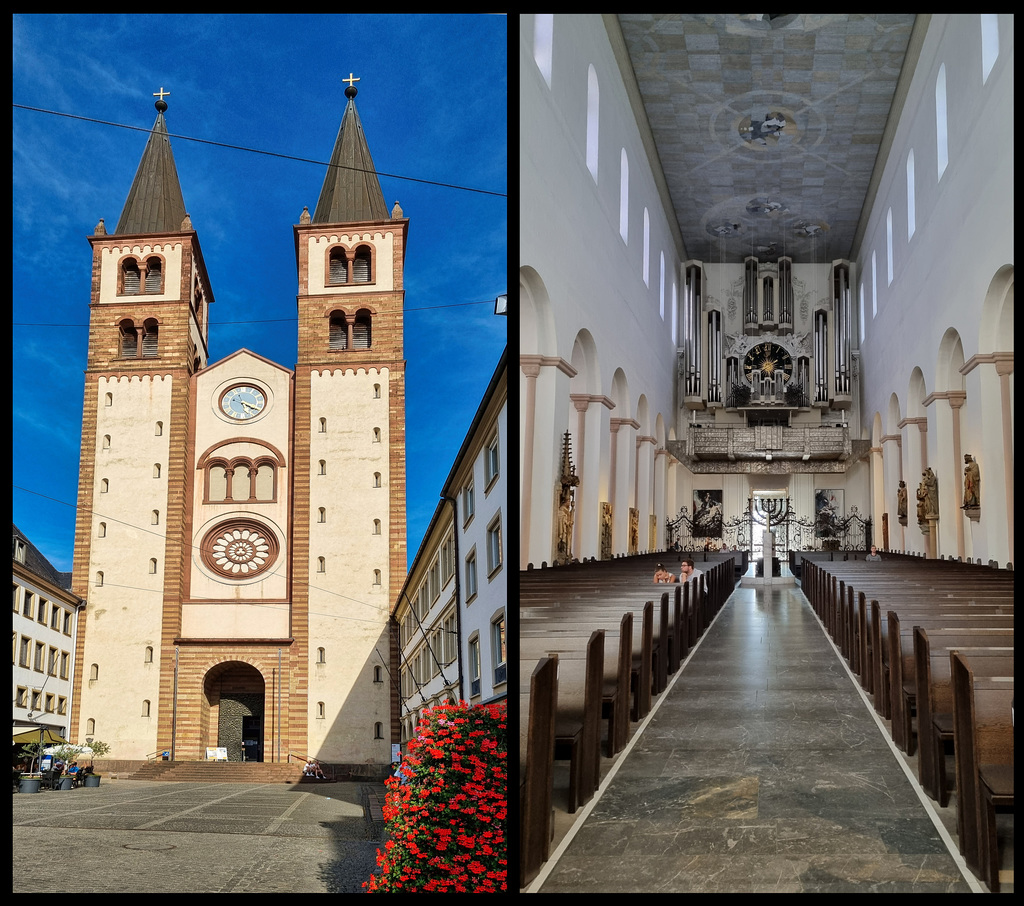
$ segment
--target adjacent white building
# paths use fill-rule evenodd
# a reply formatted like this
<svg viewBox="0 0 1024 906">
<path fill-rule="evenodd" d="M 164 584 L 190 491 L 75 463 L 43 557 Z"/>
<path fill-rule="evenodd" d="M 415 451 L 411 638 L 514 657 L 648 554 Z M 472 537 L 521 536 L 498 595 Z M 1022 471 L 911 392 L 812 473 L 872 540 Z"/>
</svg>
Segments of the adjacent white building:
<svg viewBox="0 0 1024 906">
<path fill-rule="evenodd" d="M 15 734 L 30 729 L 46 728 L 67 738 L 71 704 L 75 648 L 79 610 L 85 603 L 70 591 L 71 574 L 58 572 L 15 525 L 13 531 L 13 671 L 14 701 L 13 724 Z"/>
<path fill-rule="evenodd" d="M 401 738 L 403 743 L 413 736 L 422 711 L 444 702 L 461 700 L 481 704 L 505 697 L 507 677 L 506 654 L 507 570 L 504 531 L 507 520 L 507 349 L 503 353 L 441 492 L 438 504 L 393 611 L 400 640 Z"/>
</svg>

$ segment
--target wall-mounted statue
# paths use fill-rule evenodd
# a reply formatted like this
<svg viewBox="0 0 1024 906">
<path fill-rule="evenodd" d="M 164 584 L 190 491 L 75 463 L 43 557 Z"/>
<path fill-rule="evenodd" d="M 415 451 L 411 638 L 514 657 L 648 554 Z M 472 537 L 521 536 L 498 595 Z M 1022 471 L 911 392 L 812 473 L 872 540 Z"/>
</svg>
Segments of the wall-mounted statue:
<svg viewBox="0 0 1024 906">
<path fill-rule="evenodd" d="M 563 437 L 562 473 L 560 479 L 558 493 L 557 530 L 556 551 L 552 562 L 557 565 L 563 565 L 573 561 L 572 550 L 572 541 L 575 510 L 574 492 L 580 481 L 570 460 L 570 436 L 568 430 Z"/>
<path fill-rule="evenodd" d="M 602 560 L 611 559 L 612 555 L 612 521 L 613 510 L 611 502 L 601 501 L 601 508 L 600 539 L 600 557 Z"/>
<path fill-rule="evenodd" d="M 930 467 L 924 471 L 924 479 L 927 492 L 926 503 L 926 516 L 929 518 L 938 518 L 939 514 L 938 505 L 938 494 L 937 477 Z"/>
<path fill-rule="evenodd" d="M 964 454 L 964 460 L 966 464 L 964 472 L 964 491 L 963 508 L 980 507 L 980 469 L 978 464 L 973 458 L 971 454 Z"/>
<path fill-rule="evenodd" d="M 922 473 L 922 479 L 916 492 L 917 504 L 917 520 L 920 525 L 926 523 L 926 512 L 927 490 L 924 477 L 925 473 Z"/>
<path fill-rule="evenodd" d="M 636 507 L 629 507 L 629 529 L 628 552 L 634 554 L 638 552 L 639 535 L 638 532 L 638 522 L 639 512 Z"/>
<path fill-rule="evenodd" d="M 903 524 L 906 524 L 908 497 L 908 493 L 905 481 L 900 480 L 897 492 L 897 513 Z"/>
</svg>

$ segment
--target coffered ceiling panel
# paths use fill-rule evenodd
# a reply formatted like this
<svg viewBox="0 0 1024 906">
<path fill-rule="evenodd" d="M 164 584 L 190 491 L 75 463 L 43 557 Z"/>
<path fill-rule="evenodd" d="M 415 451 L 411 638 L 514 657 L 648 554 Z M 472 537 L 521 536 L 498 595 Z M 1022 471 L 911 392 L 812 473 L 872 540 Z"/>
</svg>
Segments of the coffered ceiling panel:
<svg viewBox="0 0 1024 906">
<path fill-rule="evenodd" d="M 708 14 L 620 14 L 619 20 L 689 257 L 736 262 L 751 254 L 768 261 L 786 254 L 803 261 L 849 257 L 915 20 L 913 15 Z"/>
</svg>

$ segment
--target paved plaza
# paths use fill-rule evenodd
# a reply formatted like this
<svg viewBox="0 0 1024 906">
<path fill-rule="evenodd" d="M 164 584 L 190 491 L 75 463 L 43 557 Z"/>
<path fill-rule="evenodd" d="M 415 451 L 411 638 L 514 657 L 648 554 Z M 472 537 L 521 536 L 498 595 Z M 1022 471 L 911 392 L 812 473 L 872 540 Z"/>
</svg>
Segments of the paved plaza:
<svg viewBox="0 0 1024 906">
<path fill-rule="evenodd" d="M 313 893 L 362 892 L 362 884 L 375 871 L 378 846 L 364 807 L 367 796 L 383 799 L 383 784 L 343 783 L 318 785 L 154 782 L 104 779 L 98 788 L 13 795 L 13 893 L 185 893 L 198 892 Z"/>
</svg>

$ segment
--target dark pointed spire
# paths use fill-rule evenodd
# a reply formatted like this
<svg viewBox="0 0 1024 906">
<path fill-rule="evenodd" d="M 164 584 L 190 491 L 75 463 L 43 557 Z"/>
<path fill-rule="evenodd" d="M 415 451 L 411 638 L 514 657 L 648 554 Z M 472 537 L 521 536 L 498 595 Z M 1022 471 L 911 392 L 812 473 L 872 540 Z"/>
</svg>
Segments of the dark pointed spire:
<svg viewBox="0 0 1024 906">
<path fill-rule="evenodd" d="M 179 232 L 186 212 L 163 114 L 168 107 L 163 98 L 170 95 L 161 88 L 155 105 L 158 114 L 115 231 L 119 234 Z"/>
<path fill-rule="evenodd" d="M 357 91 L 353 84 L 357 79 L 350 74 L 345 94 L 348 100 L 328 170 L 312 220 L 313 223 L 343 223 L 361 221 L 388 220 L 389 216 L 354 101 Z"/>
</svg>

